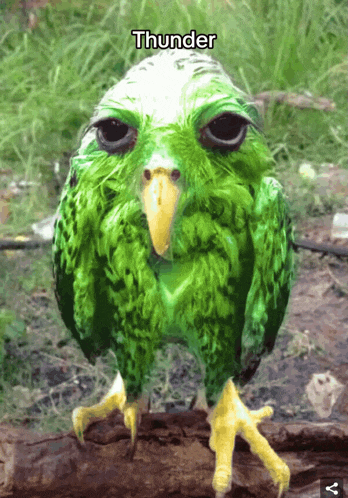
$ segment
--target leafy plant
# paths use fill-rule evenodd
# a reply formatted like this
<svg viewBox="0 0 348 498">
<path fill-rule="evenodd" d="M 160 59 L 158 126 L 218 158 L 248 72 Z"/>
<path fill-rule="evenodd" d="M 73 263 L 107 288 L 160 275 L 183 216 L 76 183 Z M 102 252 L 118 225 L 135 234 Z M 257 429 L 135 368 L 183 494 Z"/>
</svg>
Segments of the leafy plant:
<svg viewBox="0 0 348 498">
<path fill-rule="evenodd" d="M 0 365 L 2 365 L 4 358 L 4 343 L 6 339 L 11 340 L 17 339 L 25 334 L 26 327 L 22 320 L 18 320 L 13 312 L 9 310 L 4 309 L 0 311 Z"/>
</svg>

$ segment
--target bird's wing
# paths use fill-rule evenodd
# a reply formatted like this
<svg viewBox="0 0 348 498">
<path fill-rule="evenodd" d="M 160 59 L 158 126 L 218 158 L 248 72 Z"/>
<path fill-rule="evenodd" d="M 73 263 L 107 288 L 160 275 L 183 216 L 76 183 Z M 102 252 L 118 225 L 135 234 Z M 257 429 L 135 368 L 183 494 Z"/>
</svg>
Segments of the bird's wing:
<svg viewBox="0 0 348 498">
<path fill-rule="evenodd" d="M 250 230 L 253 243 L 254 259 L 253 278 L 247 298 L 245 310 L 245 320 L 242 335 L 242 371 L 240 380 L 245 383 L 252 377 L 257 368 L 264 353 L 272 350 L 277 334 L 285 313 L 289 297 L 292 275 L 292 242 L 293 238 L 287 202 L 282 186 L 274 178 L 264 177 L 255 199 L 254 209 L 250 219 Z"/>
<path fill-rule="evenodd" d="M 75 197 L 79 195 L 78 190 L 74 190 L 70 182 L 70 189 L 66 188 L 66 194 L 62 200 L 58 210 L 59 215 L 56 221 L 53 242 L 53 271 L 55 283 L 55 292 L 59 309 L 65 324 L 79 344 L 86 357 L 92 362 L 110 346 L 110 331 L 112 327 L 114 309 L 108 301 L 106 293 L 105 276 L 102 272 L 106 261 L 102 261 L 95 248 L 94 240 L 91 236 L 94 220 L 89 216 L 82 227 L 80 212 L 86 210 L 86 203 L 90 201 L 87 195 L 81 196 L 81 200 L 78 204 Z M 90 225 L 86 224 L 90 221 Z"/>
</svg>

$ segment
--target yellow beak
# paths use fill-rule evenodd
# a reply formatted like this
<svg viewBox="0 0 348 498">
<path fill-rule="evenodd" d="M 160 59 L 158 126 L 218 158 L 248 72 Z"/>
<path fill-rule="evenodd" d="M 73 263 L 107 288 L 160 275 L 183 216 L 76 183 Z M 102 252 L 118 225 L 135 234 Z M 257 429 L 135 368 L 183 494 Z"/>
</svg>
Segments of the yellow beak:
<svg viewBox="0 0 348 498">
<path fill-rule="evenodd" d="M 180 194 L 180 190 L 171 178 L 171 171 L 164 168 L 158 168 L 154 170 L 148 170 L 149 180 L 144 179 L 144 187 L 142 193 L 142 199 L 145 213 L 147 217 L 152 243 L 155 250 L 158 255 L 163 256 L 170 246 L 170 240 L 171 230 L 176 210 L 177 204 Z"/>
</svg>

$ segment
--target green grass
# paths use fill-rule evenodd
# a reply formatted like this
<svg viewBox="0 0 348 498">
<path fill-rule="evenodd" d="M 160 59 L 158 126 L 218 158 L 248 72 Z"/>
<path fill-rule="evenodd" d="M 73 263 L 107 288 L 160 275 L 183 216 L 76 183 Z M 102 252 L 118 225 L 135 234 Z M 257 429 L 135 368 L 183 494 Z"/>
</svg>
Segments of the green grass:
<svg viewBox="0 0 348 498">
<path fill-rule="evenodd" d="M 137 50 L 130 30 L 147 28 L 156 33 L 188 33 L 193 27 L 200 33 L 217 33 L 218 37 L 212 54 L 221 60 L 230 71 L 237 83 L 252 94 L 267 90 L 281 90 L 307 93 L 332 99 L 337 105 L 336 112 L 329 113 L 276 105 L 270 106 L 265 117 L 265 132 L 279 171 L 295 172 L 300 162 L 306 160 L 317 166 L 327 161 L 345 167 L 347 162 L 346 35 L 346 3 L 323 0 L 319 5 L 308 0 L 247 1 L 235 3 L 185 2 L 164 0 L 148 2 L 104 2 L 101 7 L 99 2 L 61 2 L 38 11 L 39 23 L 32 31 L 20 30 L 16 16 L 0 24 L 1 93 L 0 98 L 0 146 L 2 163 L 21 179 L 39 182 L 28 195 L 13 200 L 11 224 L 0 229 L 10 232 L 24 231 L 33 222 L 53 211 L 56 205 L 56 199 L 49 187 L 53 179 L 54 161 L 62 162 L 62 155 L 76 150 L 79 137 L 90 116 L 94 106 L 106 90 L 120 79 L 127 68 L 149 53 L 145 49 Z M 63 174 L 67 169 L 67 160 L 62 163 Z"/>
<path fill-rule="evenodd" d="M 333 163 L 341 168 L 347 168 L 347 71 L 346 2 L 330 0 L 315 2 L 308 0 L 249 0 L 234 2 L 152 0 L 109 2 L 80 1 L 55 2 L 37 11 L 39 23 L 32 31 L 26 29 L 18 13 L 10 8 L 16 2 L 9 2 L 0 12 L 0 169 L 11 169 L 11 176 L 0 175 L 0 188 L 6 189 L 12 180 L 34 181 L 35 185 L 25 194 L 11 199 L 11 218 L 0 227 L 0 236 L 31 233 L 30 225 L 54 212 L 58 202 L 54 169 L 56 162 L 60 164 L 60 176 L 63 180 L 68 170 L 69 157 L 78 146 L 80 136 L 91 115 L 93 108 L 105 91 L 119 80 L 127 69 L 152 51 L 136 50 L 132 29 L 149 29 L 154 33 L 189 33 L 192 28 L 199 33 L 216 33 L 218 37 L 212 55 L 219 59 L 233 76 L 236 83 L 252 95 L 267 90 L 279 90 L 323 96 L 333 100 L 337 107 L 335 113 L 309 109 L 304 110 L 277 104 L 269 105 L 264 121 L 264 130 L 276 163 L 276 174 L 284 183 L 289 194 L 295 219 L 332 211 L 340 207 L 342 201 L 339 197 L 319 198 L 315 188 L 299 179 L 298 168 L 302 161 L 310 162 L 316 170 L 324 162 Z M 7 341 L 17 349 L 18 357 L 6 363 L 0 374 L 0 419 L 16 421 L 23 419 L 26 410 L 13 406 L 13 387 L 20 385 L 32 391 L 38 387 L 29 374 L 31 369 L 21 352 L 38 351 L 75 362 L 77 374 L 87 368 L 96 383 L 92 397 L 95 401 L 112 377 L 107 361 L 102 369 L 89 367 L 75 344 L 71 341 L 61 348 L 57 346 L 69 336 L 58 314 L 53 295 L 49 249 L 9 255 L 0 252 L 0 305 L 6 312 L 6 325 L 25 323 L 26 332 L 23 337 L 8 337 Z M 60 408 L 38 416 L 40 430 L 70 428 L 70 409 Z M 165 383 L 167 359 L 173 358 L 173 351 L 166 349 L 158 361 L 163 367 L 158 389 Z M 35 305 L 36 294 L 45 290 L 47 305 L 44 312 Z M 161 394 L 167 396 L 164 386 Z"/>
</svg>

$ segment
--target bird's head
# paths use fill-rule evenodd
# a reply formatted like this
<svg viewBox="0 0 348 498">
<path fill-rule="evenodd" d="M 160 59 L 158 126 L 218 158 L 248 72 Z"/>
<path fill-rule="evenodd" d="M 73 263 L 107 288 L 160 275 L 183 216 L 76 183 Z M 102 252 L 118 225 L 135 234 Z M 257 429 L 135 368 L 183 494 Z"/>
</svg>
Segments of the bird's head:
<svg viewBox="0 0 348 498">
<path fill-rule="evenodd" d="M 244 95 L 233 83 L 220 64 L 209 56 L 188 50 L 161 51 L 156 55 L 145 59 L 129 70 L 123 79 L 108 91 L 98 106 L 82 142 L 79 152 L 72 165 L 72 172 L 79 169 L 78 178 L 84 173 L 86 183 L 91 185 L 91 204 L 93 200 L 92 190 L 104 185 L 104 199 L 119 199 L 110 223 L 132 225 L 132 219 L 143 214 L 148 226 L 148 242 L 159 256 L 170 259 L 174 227 L 178 218 L 188 207 L 193 213 L 196 206 L 213 212 L 219 200 L 227 205 L 233 195 L 237 204 L 247 206 L 250 202 L 250 192 L 243 192 L 240 186 L 252 187 L 258 184 L 264 172 L 269 166 L 267 150 L 258 131 L 258 115 L 256 109 L 248 103 Z M 105 210 L 99 199 L 99 210 Z M 181 250 L 179 237 L 177 250 Z"/>
</svg>

